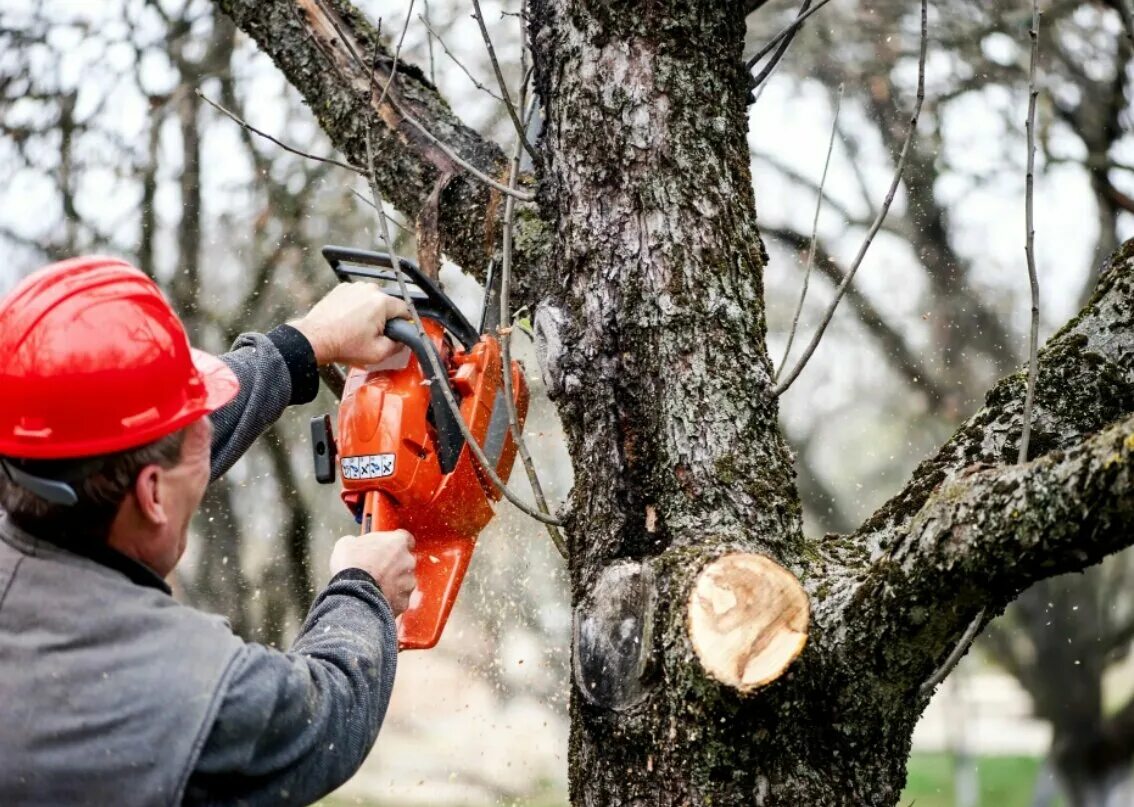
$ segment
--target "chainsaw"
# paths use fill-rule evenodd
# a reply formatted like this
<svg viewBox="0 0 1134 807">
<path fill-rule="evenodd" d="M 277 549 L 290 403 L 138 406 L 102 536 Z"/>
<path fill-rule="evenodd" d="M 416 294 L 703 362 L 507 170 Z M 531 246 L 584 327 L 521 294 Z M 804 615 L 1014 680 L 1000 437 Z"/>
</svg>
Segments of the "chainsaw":
<svg viewBox="0 0 1134 807">
<path fill-rule="evenodd" d="M 480 327 L 474 328 L 445 294 L 410 260 L 400 257 L 397 270 L 388 254 L 328 245 L 321 252 L 340 282 L 362 279 L 379 283 L 387 293 L 401 297 L 396 271 L 400 272 L 424 326 L 424 340 L 413 322 L 397 318 L 386 323 L 384 334 L 404 347 L 379 365 L 350 368 L 343 386 L 335 439 L 329 414 L 311 419 L 311 431 L 316 480 L 333 484 L 337 469 L 342 479 L 342 499 L 361 526 L 361 532 L 406 529 L 414 535 L 417 587 L 398 623 L 399 649 L 428 649 L 438 642 L 461 586 L 479 533 L 490 522 L 501 493 L 482 470 L 467 443 L 457 418 L 463 421 L 502 481 L 507 481 L 515 455 L 503 382 L 503 360 L 497 332 L 500 276 L 490 269 Z M 527 414 L 528 390 L 521 365 L 514 360 L 509 368 L 515 407 L 521 429 Z M 434 350 L 445 376 L 435 375 L 428 351 Z M 446 384 L 458 406 L 459 415 L 452 410 L 441 387 Z"/>
</svg>

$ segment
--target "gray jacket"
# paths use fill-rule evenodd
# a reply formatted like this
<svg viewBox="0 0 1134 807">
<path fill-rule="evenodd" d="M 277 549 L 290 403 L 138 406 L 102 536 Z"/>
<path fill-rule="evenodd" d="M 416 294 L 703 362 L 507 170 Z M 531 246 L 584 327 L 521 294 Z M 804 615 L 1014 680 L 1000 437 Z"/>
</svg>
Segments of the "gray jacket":
<svg viewBox="0 0 1134 807">
<path fill-rule="evenodd" d="M 395 672 L 396 642 L 393 615 L 372 577 L 359 569 L 340 572 L 317 598 L 296 641 L 287 653 L 238 639 L 223 619 L 175 603 L 164 583 L 146 568 L 105 547 L 77 553 L 60 548 L 57 536 L 30 536 L 0 513 L 0 805 L 307 804 L 338 786 L 356 770 L 375 740 L 387 706 Z M 224 358 L 242 382 L 238 398 L 214 416 L 213 477 L 223 474 L 288 404 L 310 400 L 317 388 L 313 354 L 298 332 L 284 328 L 265 335 L 244 335 Z"/>
</svg>

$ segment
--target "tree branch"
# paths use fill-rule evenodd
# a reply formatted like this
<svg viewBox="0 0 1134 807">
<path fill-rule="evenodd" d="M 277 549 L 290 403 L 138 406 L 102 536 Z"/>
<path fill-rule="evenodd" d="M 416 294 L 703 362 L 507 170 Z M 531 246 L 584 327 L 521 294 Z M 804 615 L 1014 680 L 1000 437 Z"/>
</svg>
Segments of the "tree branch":
<svg viewBox="0 0 1134 807">
<path fill-rule="evenodd" d="M 1010 467 L 1017 457 L 1026 375 L 1022 370 L 1002 380 L 987 396 L 985 406 L 966 422 L 934 457 L 918 466 L 910 483 L 855 533 L 870 554 L 869 572 L 847 602 L 865 636 L 884 620 L 898 632 L 916 649 L 920 661 L 903 671 L 912 686 L 924 679 L 982 606 L 997 610 L 1033 581 L 1085 567 L 1134 541 L 1134 532 L 1122 526 L 1134 518 L 1129 471 L 1115 466 L 1134 450 L 1134 442 L 1124 443 L 1134 426 L 1129 419 L 1134 410 L 1134 241 L 1128 241 L 1112 259 L 1090 304 L 1040 351 L 1032 436 L 1034 462 Z M 1118 420 L 1123 424 L 1094 438 L 1085 437 Z"/>
<path fill-rule="evenodd" d="M 442 195 L 438 219 L 441 249 L 457 263 L 474 271 L 486 263 L 486 243 L 490 248 L 500 236 L 500 224 L 493 198 L 497 193 L 463 173 L 453 154 L 490 178 L 506 176 L 506 159 L 497 145 L 485 140 L 456 117 L 436 89 L 416 67 L 402 62 L 392 83 L 392 57 L 381 43 L 378 31 L 347 0 L 214 0 L 273 60 L 293 86 L 299 90 L 336 146 L 352 165 L 366 165 L 366 121 L 375 118 L 375 178 L 387 198 L 409 218 L 415 220 L 444 173 L 455 176 Z M 517 278 L 522 280 L 529 260 L 517 253 Z M 517 239 L 538 249 L 543 243 L 539 236 Z M 389 83 L 381 99 L 371 90 Z M 374 64 L 363 63 L 358 54 Z"/>
<path fill-rule="evenodd" d="M 1034 455 L 1076 446 L 1085 436 L 1134 411 L 1134 240 L 1128 242 L 1112 257 L 1091 302 L 1040 350 L 1035 413 L 1033 424 Z M 908 486 L 873 515 L 858 532 L 875 550 L 876 559 L 901 534 L 935 488 L 975 464 L 994 466 L 1013 462 L 1017 451 L 1025 376 L 1021 370 L 1005 378 L 987 394 L 985 406 L 971 417 L 934 457 L 920 464 Z"/>
<path fill-rule="evenodd" d="M 936 585 L 962 584 L 965 588 L 983 590 L 991 604 L 1010 599 L 1030 583 L 1063 572 L 1079 570 L 1134 542 L 1134 417 L 1128 417 L 1068 451 L 1054 451 L 1030 463 L 978 472 L 943 485 L 929 500 L 913 520 L 904 539 L 890 552 L 891 560 L 911 576 L 933 573 Z"/>
</svg>

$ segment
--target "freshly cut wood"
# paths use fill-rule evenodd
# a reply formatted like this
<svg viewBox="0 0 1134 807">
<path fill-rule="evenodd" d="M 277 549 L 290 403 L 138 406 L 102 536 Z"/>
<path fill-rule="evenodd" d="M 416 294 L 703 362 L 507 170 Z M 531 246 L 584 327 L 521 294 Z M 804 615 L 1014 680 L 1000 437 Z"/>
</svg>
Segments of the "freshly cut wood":
<svg viewBox="0 0 1134 807">
<path fill-rule="evenodd" d="M 807 595 L 794 575 L 767 557 L 752 553 L 734 553 L 720 557 L 706 566 L 699 574 L 692 589 L 688 606 L 688 628 L 694 650 L 706 672 L 716 679 L 743 692 L 751 692 L 777 679 L 801 652 L 807 640 L 809 605 Z"/>
</svg>

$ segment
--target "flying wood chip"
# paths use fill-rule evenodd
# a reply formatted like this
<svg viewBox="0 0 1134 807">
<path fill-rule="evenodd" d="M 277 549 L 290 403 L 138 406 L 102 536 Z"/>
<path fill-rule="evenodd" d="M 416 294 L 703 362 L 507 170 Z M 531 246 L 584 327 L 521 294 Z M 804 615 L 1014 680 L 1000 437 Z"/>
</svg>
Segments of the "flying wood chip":
<svg viewBox="0 0 1134 807">
<path fill-rule="evenodd" d="M 688 604 L 688 628 L 693 647 L 705 671 L 716 679 L 743 692 L 751 692 L 779 678 L 806 644 L 809 612 L 807 595 L 793 574 L 761 554 L 735 553 L 721 557 L 706 566 L 695 581 Z"/>
</svg>

